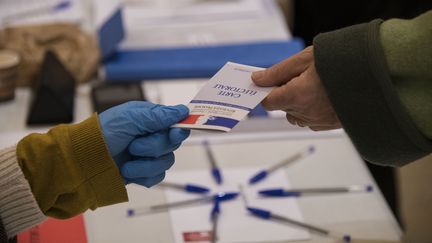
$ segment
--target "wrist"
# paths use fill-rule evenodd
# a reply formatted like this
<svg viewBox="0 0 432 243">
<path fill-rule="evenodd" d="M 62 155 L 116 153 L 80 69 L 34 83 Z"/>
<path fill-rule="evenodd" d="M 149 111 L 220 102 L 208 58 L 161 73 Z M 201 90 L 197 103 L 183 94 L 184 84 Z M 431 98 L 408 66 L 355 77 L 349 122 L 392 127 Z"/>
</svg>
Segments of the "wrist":
<svg viewBox="0 0 432 243">
<path fill-rule="evenodd" d="M 34 226 L 43 221 L 46 217 L 41 210 L 31 190 L 31 188 L 22 171 L 17 161 L 16 152 L 16 148 L 14 147 L 0 150 L 0 217 L 8 237 L 11 238 L 20 232 Z"/>
<path fill-rule="evenodd" d="M 128 200 L 127 194 L 123 179 L 115 162 L 112 158 L 104 139 L 103 133 L 96 114 L 95 113 L 92 117 L 76 125 L 72 125 L 69 129 L 71 140 L 71 144 L 73 152 L 78 162 L 85 173 L 86 181 L 90 184 L 96 199 L 97 199 L 97 207 L 123 202 Z"/>
</svg>

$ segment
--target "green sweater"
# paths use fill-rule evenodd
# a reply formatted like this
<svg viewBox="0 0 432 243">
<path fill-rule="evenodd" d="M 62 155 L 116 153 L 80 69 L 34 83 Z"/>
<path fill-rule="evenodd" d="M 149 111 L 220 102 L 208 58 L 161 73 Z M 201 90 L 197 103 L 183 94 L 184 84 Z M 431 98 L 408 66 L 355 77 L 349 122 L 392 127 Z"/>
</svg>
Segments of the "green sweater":
<svg viewBox="0 0 432 243">
<path fill-rule="evenodd" d="M 411 20 L 392 19 L 385 22 L 378 20 L 318 35 L 314 40 L 315 64 L 322 82 L 344 128 L 365 160 L 384 165 L 400 166 L 432 153 L 432 11 L 429 11 Z"/>
</svg>

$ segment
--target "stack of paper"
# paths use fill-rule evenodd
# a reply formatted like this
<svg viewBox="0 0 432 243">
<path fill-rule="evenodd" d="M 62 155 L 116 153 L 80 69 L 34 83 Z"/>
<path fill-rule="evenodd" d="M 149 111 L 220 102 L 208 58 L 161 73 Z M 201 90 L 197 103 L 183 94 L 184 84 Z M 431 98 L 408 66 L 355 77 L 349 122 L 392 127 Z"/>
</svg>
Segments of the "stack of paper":
<svg viewBox="0 0 432 243">
<path fill-rule="evenodd" d="M 125 0 L 123 8 L 123 22 L 126 35 L 125 39 L 114 54 L 104 61 L 103 71 L 106 80 L 115 82 L 124 81 L 139 81 L 151 79 L 162 79 L 211 77 L 228 61 L 263 67 L 268 67 L 303 49 L 303 42 L 298 39 L 292 39 L 276 1 L 259 0 L 213 1 L 191 0 Z"/>
<path fill-rule="evenodd" d="M 39 24 L 61 22 L 65 22 L 80 23 L 84 16 L 82 3 L 78 0 L 6 0 L 0 0 L 0 26 L 12 26 L 28 24 Z"/>
</svg>

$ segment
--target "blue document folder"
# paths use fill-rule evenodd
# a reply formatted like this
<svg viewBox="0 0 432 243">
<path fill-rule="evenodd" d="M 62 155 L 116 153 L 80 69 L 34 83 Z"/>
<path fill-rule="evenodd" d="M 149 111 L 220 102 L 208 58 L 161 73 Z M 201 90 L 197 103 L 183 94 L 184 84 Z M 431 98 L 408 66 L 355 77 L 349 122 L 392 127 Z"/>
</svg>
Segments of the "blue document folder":
<svg viewBox="0 0 432 243">
<path fill-rule="evenodd" d="M 278 41 L 236 44 L 205 47 L 171 48 L 138 50 L 120 50 L 104 61 L 104 69 L 107 81 L 141 81 L 147 79 L 165 79 L 182 78 L 211 77 L 228 61 L 249 65 L 261 67 L 268 67 L 302 50 L 304 46 L 302 39 L 295 38 L 288 41 Z"/>
</svg>

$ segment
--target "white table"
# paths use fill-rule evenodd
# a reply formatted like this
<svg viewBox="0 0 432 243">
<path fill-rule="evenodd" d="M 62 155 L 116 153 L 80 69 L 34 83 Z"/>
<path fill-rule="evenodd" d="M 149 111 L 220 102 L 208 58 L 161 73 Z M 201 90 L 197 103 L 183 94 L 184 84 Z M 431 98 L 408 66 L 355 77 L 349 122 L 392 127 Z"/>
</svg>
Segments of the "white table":
<svg viewBox="0 0 432 243">
<path fill-rule="evenodd" d="M 217 161 L 222 168 L 229 168 L 251 166 L 263 166 L 274 163 L 283 159 L 290 154 L 312 144 L 317 148 L 316 156 L 311 156 L 289 166 L 285 170 L 288 178 L 293 187 L 305 187 L 328 186 L 360 184 L 374 184 L 373 180 L 364 164 L 359 158 L 345 134 L 326 134 L 325 136 L 300 138 L 299 136 L 287 133 L 275 140 L 270 139 L 264 133 L 260 136 L 250 137 L 244 142 L 239 137 L 223 141 L 214 139 L 212 147 Z M 363 193 L 344 195 L 320 196 L 299 198 L 298 202 L 306 222 L 340 232 L 350 233 L 357 242 L 399 242 L 401 231 L 378 189 L 371 193 Z M 159 189 L 148 189 L 131 185 L 128 189 L 130 193 L 130 202 L 109 207 L 86 213 L 85 217 L 90 242 L 94 243 L 99 242 L 173 242 L 169 214 L 164 213 L 149 215 L 134 220 L 124 217 L 128 208 L 147 206 L 164 202 L 164 193 Z M 176 171 L 192 169 L 208 169 L 208 163 L 203 147 L 197 143 L 196 138 L 192 138 L 176 152 L 176 163 L 172 170 Z M 338 242 L 331 239 L 312 234 L 312 238 L 309 242 Z"/>
<path fill-rule="evenodd" d="M 282 119 L 271 119 L 267 120 L 249 120 L 241 123 L 239 128 L 228 134 L 194 133 L 176 153 L 176 163 L 172 170 L 187 170 L 193 168 L 207 168 L 208 164 L 201 142 L 203 138 L 209 139 L 218 162 L 222 168 L 271 164 L 281 160 L 294 151 L 312 144 L 318 149 L 316 155 L 294 164 L 286 168 L 286 174 L 293 186 L 298 187 L 330 186 L 360 184 L 374 184 L 373 179 L 347 137 L 342 131 L 318 133 L 292 127 Z M 400 229 L 378 189 L 371 193 L 300 198 L 299 203 L 305 221 L 322 227 L 352 234 L 355 239 L 366 239 L 359 242 L 399 242 L 401 235 Z M 96 243 L 122 242 L 126 239 L 130 242 L 142 242 L 163 243 L 172 241 L 169 215 L 165 213 L 144 217 L 139 225 L 131 225 L 124 216 L 126 207 L 148 205 L 164 202 L 164 193 L 159 190 L 132 186 L 128 186 L 130 202 L 103 208 L 85 214 L 89 242 Z M 45 131 L 48 127 L 29 128 L 25 127 L 25 119 L 28 111 L 29 93 L 27 89 L 18 89 L 15 101 L 0 104 L 0 147 L 9 146 L 25 134 L 36 131 Z M 88 85 L 78 88 L 75 106 L 75 121 L 82 120 L 92 114 Z M 311 242 L 335 242 L 313 234 Z M 116 232 L 108 235 L 107 232 Z"/>
</svg>

